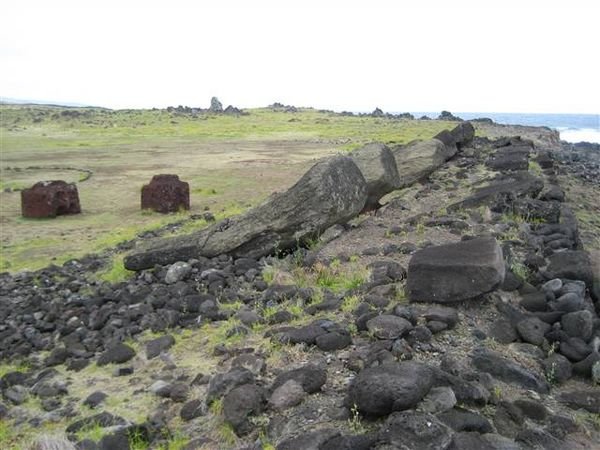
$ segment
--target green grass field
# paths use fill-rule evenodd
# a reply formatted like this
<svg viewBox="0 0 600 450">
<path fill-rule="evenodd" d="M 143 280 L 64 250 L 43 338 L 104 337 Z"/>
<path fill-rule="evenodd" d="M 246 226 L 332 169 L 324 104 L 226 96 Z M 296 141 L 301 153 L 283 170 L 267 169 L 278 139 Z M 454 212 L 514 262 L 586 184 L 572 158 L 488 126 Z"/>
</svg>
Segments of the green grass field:
<svg viewBox="0 0 600 450">
<path fill-rule="evenodd" d="M 441 130 L 456 125 L 448 122 L 346 116 L 308 109 L 292 113 L 266 108 L 249 110 L 242 116 L 200 114 L 196 115 L 158 110 L 109 110 L 97 108 L 65 108 L 48 106 L 0 105 L 0 224 L 1 228 L 0 271 L 35 270 L 51 263 L 60 264 L 67 260 L 112 247 L 144 230 L 151 229 L 209 209 L 219 218 L 239 213 L 264 199 L 274 191 L 281 191 L 290 186 L 320 157 L 350 150 L 368 142 L 404 143 L 416 139 L 430 138 Z M 83 214 L 43 220 L 23 219 L 20 214 L 20 193 L 16 190 L 50 178 L 77 182 Z M 140 188 L 156 173 L 175 173 L 191 185 L 191 212 L 166 216 L 140 211 Z M 186 230 L 207 225 L 201 220 L 187 226 Z M 92 170 L 92 178 L 82 181 L 87 175 Z"/>
</svg>

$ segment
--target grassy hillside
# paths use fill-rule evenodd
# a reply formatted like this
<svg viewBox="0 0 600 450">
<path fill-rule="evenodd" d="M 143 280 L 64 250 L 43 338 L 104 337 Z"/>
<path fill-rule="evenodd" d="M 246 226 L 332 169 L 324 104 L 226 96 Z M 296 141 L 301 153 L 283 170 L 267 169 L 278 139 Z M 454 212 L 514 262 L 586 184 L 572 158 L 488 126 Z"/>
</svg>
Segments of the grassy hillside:
<svg viewBox="0 0 600 450">
<path fill-rule="evenodd" d="M 333 153 L 347 151 L 370 141 L 404 143 L 414 139 L 429 138 L 453 123 L 434 121 L 414 121 L 384 118 L 346 116 L 303 108 L 295 112 L 267 108 L 250 110 L 244 115 L 234 116 L 160 110 L 125 110 L 115 111 L 98 108 L 64 108 L 51 106 L 1 105 L 0 223 L 2 227 L 0 269 L 9 271 L 32 270 L 110 247 L 143 231 L 174 222 L 209 209 L 219 218 L 236 214 L 261 201 L 274 191 L 285 189 L 295 182 L 316 159 Z M 45 220 L 24 219 L 20 215 L 20 189 L 49 178 L 77 182 L 83 211 L 81 215 Z M 191 184 L 191 212 L 166 216 L 140 211 L 140 188 L 157 173 L 175 173 Z M 207 225 L 202 219 L 187 224 L 185 231 Z"/>
</svg>

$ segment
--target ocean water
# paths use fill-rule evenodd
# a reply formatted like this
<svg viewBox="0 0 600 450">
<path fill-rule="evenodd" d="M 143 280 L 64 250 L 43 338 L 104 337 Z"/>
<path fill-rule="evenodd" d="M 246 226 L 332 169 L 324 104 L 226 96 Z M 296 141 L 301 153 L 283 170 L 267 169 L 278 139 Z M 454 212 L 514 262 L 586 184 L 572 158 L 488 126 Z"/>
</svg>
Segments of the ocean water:
<svg viewBox="0 0 600 450">
<path fill-rule="evenodd" d="M 585 141 L 586 142 L 600 143 L 600 114 L 534 114 L 512 113 L 493 113 L 471 112 L 453 112 L 453 114 L 466 120 L 484 117 L 492 119 L 495 122 L 503 124 L 513 124 L 533 126 L 545 126 L 559 131 L 562 140 L 573 143 Z M 425 115 L 435 119 L 440 113 L 419 113 L 411 113 L 417 117 Z"/>
</svg>

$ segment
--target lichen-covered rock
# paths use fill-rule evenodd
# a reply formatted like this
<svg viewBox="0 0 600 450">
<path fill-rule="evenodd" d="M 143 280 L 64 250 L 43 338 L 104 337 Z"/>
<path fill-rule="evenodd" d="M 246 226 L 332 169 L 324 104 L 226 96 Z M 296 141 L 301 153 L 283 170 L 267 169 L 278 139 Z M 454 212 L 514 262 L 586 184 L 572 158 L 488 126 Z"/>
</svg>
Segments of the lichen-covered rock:
<svg viewBox="0 0 600 450">
<path fill-rule="evenodd" d="M 80 204 L 77 187 L 74 183 L 68 183 L 60 180 L 38 182 L 28 189 L 24 189 L 21 193 L 21 209 L 23 217 L 32 218 L 52 218 L 61 215 L 77 214 L 81 212 Z"/>
</svg>

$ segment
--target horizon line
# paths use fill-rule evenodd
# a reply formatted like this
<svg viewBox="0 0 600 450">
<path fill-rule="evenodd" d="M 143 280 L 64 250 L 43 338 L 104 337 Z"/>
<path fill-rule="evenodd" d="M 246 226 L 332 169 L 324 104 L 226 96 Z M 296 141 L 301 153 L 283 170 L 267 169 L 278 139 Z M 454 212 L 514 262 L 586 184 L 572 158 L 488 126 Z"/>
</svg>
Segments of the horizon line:
<svg viewBox="0 0 600 450">
<path fill-rule="evenodd" d="M 581 115 L 600 116 L 600 112 L 542 112 L 528 111 L 524 112 L 491 110 L 486 111 L 480 110 L 457 110 L 446 108 L 435 110 L 397 110 L 393 109 L 385 110 L 377 105 L 370 110 L 362 109 L 350 109 L 308 106 L 288 105 L 283 102 L 275 101 L 271 104 L 278 103 L 302 109 L 310 109 L 332 111 L 337 113 L 348 112 L 359 114 L 369 114 L 379 108 L 383 113 L 396 114 L 408 113 L 413 114 L 441 113 L 443 111 L 447 111 L 453 114 L 519 114 L 524 115 L 528 114 L 537 115 Z M 62 101 L 38 99 L 24 99 L 0 95 L 0 103 L 14 105 L 27 105 L 50 106 L 77 108 L 98 108 L 116 111 L 123 110 L 141 110 L 164 109 L 171 107 L 177 108 L 179 106 L 202 109 L 208 109 L 208 107 L 184 105 L 186 104 L 170 105 L 161 107 L 157 106 L 139 107 L 112 107 L 82 103 L 74 101 Z M 258 109 L 270 107 L 272 105 L 242 107 L 231 104 L 241 109 Z"/>
</svg>

